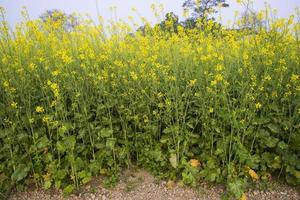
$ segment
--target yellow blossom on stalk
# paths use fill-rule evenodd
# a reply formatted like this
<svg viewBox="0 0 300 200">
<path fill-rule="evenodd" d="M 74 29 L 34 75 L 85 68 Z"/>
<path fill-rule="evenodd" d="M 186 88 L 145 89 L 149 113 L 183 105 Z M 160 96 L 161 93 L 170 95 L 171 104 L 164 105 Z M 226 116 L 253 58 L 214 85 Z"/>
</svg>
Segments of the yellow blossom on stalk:
<svg viewBox="0 0 300 200">
<path fill-rule="evenodd" d="M 299 75 L 293 74 L 292 73 L 291 80 L 293 82 L 297 82 L 295 81 L 299 80 Z"/>
<path fill-rule="evenodd" d="M 262 106 L 261 103 L 260 104 L 259 102 L 255 104 L 255 108 L 258 110 L 260 110 Z"/>
<path fill-rule="evenodd" d="M 57 101 L 55 100 L 51 102 L 50 107 L 54 107 L 57 103 Z"/>
<path fill-rule="evenodd" d="M 16 102 L 12 102 L 11 105 L 12 108 L 17 109 L 17 103 Z"/>
<path fill-rule="evenodd" d="M 166 99 L 165 102 L 165 103 L 167 106 L 171 106 L 171 102 L 172 103 L 170 99 Z"/>
<path fill-rule="evenodd" d="M 197 79 L 194 79 L 189 81 L 189 86 L 191 87 L 195 86 L 195 85 L 197 81 Z"/>
<path fill-rule="evenodd" d="M 218 81 L 222 81 L 223 80 L 223 76 L 221 74 L 217 74 L 216 77 L 217 82 Z"/>
<path fill-rule="evenodd" d="M 60 71 L 58 70 L 54 70 L 51 74 L 54 76 L 56 76 L 60 74 Z"/>
<path fill-rule="evenodd" d="M 265 82 L 266 81 L 270 81 L 272 79 L 270 75 L 268 75 L 264 77 Z"/>
<path fill-rule="evenodd" d="M 218 83 L 216 82 L 218 81 L 214 80 L 212 81 L 211 82 L 211 86 L 214 86 Z"/>
<path fill-rule="evenodd" d="M 190 165 L 195 168 L 202 166 L 201 165 L 200 161 L 196 159 L 191 159 L 190 161 Z"/>
<path fill-rule="evenodd" d="M 260 20 L 262 20 L 264 18 L 264 14 L 263 11 L 260 11 L 257 15 L 257 19 Z"/>
<path fill-rule="evenodd" d="M 168 76 L 167 78 L 169 79 L 167 80 L 174 81 L 176 80 L 176 77 L 172 75 L 173 76 Z"/>
<path fill-rule="evenodd" d="M 49 123 L 50 119 L 48 116 L 44 116 L 42 119 L 43 122 L 45 123 Z"/>
<path fill-rule="evenodd" d="M 209 113 L 213 113 L 214 111 L 214 110 L 211 106 L 208 111 Z"/>
<path fill-rule="evenodd" d="M 130 75 L 133 80 L 137 80 L 138 78 L 137 74 L 134 72 L 130 72 Z"/>
<path fill-rule="evenodd" d="M 216 67 L 216 71 L 222 71 L 224 68 L 225 67 L 221 64 L 218 64 Z"/>
<path fill-rule="evenodd" d="M 247 200 L 247 197 L 245 193 L 243 193 L 239 200 Z"/>
<path fill-rule="evenodd" d="M 36 69 L 36 65 L 33 63 L 32 62 L 29 66 L 29 69 L 32 71 Z"/>
<path fill-rule="evenodd" d="M 10 87 L 9 86 L 9 82 L 8 81 L 4 81 L 3 86 L 6 88 Z"/>
<path fill-rule="evenodd" d="M 41 106 L 37 106 L 35 110 L 36 110 L 37 113 L 43 113 L 44 112 L 44 108 Z"/>
<path fill-rule="evenodd" d="M 251 169 L 250 168 L 248 172 L 250 176 L 253 180 L 258 180 L 259 178 L 259 177 L 255 171 Z"/>
</svg>

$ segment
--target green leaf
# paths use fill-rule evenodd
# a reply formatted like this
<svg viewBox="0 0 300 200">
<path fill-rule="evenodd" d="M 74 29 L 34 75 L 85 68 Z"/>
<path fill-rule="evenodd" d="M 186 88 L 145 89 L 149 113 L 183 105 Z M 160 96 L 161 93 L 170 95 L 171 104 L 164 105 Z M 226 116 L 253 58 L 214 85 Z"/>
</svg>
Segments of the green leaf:
<svg viewBox="0 0 300 200">
<path fill-rule="evenodd" d="M 89 176 L 86 177 L 82 179 L 82 183 L 85 184 L 91 181 L 91 177 Z"/>
<path fill-rule="evenodd" d="M 281 141 L 278 143 L 278 147 L 283 150 L 288 148 L 288 145 L 283 141 Z"/>
<path fill-rule="evenodd" d="M 107 128 L 103 128 L 100 132 L 101 133 L 98 133 L 99 136 L 105 138 L 111 137 L 113 133 L 113 130 Z"/>
<path fill-rule="evenodd" d="M 23 179 L 27 176 L 29 171 L 30 171 L 30 167 L 27 165 L 23 164 L 19 164 L 14 172 L 11 177 L 12 181 L 17 182 Z"/>
<path fill-rule="evenodd" d="M 67 195 L 71 194 L 74 190 L 75 189 L 74 185 L 70 185 L 66 186 L 63 190 L 63 192 L 66 196 Z"/>
<path fill-rule="evenodd" d="M 57 181 L 55 181 L 55 188 L 58 189 L 61 187 L 61 181 L 59 180 Z"/>
<path fill-rule="evenodd" d="M 50 142 L 46 136 L 45 136 L 41 138 L 40 138 L 37 144 L 37 148 L 40 149 L 42 149 L 48 146 Z"/>
<path fill-rule="evenodd" d="M 231 193 L 237 198 L 241 197 L 244 192 L 246 188 L 246 184 L 245 180 L 237 179 L 235 180 L 230 180 L 230 182 L 228 184 L 228 188 Z"/>
<path fill-rule="evenodd" d="M 76 139 L 75 136 L 69 136 L 64 138 L 64 143 L 66 147 L 70 149 L 74 149 L 76 143 Z"/>
<path fill-rule="evenodd" d="M 58 151 L 63 152 L 67 151 L 66 150 L 66 148 L 64 144 L 65 143 L 63 143 L 59 141 L 58 141 L 56 145 Z"/>
<path fill-rule="evenodd" d="M 165 144 L 169 141 L 169 137 L 167 136 L 162 136 L 160 140 L 160 143 Z"/>
<path fill-rule="evenodd" d="M 279 139 L 274 137 L 267 137 L 269 138 L 265 138 L 265 142 L 264 143 L 267 147 L 272 148 L 276 147 L 277 143 L 278 143 Z"/>
<path fill-rule="evenodd" d="M 106 147 L 112 150 L 112 148 L 113 150 L 116 142 L 116 138 L 107 138 L 106 143 Z"/>
<path fill-rule="evenodd" d="M 176 154 L 172 153 L 170 156 L 169 160 L 171 164 L 172 167 L 176 169 L 178 165 Z"/>
<path fill-rule="evenodd" d="M 277 133 L 278 135 L 281 131 L 280 127 L 276 124 L 270 124 L 267 126 L 272 133 Z"/>
<path fill-rule="evenodd" d="M 50 188 L 52 184 L 51 181 L 52 180 L 49 180 L 45 181 L 44 185 L 44 189 L 46 189 L 46 190 Z"/>
</svg>

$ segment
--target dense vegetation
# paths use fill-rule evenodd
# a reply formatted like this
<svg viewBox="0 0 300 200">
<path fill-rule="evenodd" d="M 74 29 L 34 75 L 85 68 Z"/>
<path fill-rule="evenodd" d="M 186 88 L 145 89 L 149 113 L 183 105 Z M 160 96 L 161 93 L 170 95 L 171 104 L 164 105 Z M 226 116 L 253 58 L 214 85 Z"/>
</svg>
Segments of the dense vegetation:
<svg viewBox="0 0 300 200">
<path fill-rule="evenodd" d="M 247 188 L 247 183 L 260 180 L 267 181 L 274 175 L 284 177 L 288 183 L 296 185 L 300 183 L 300 50 L 299 37 L 300 25 L 292 18 L 275 20 L 261 15 L 269 26 L 261 26 L 254 30 L 227 30 L 223 28 L 214 28 L 213 20 L 198 20 L 195 28 L 188 30 L 179 25 L 174 33 L 173 20 L 164 23 L 168 31 L 162 29 L 158 26 L 133 34 L 129 24 L 118 22 L 112 23 L 109 34 L 102 25 L 94 25 L 88 21 L 82 22 L 71 31 L 66 31 L 59 20 L 55 21 L 29 20 L 24 22 L 13 31 L 10 31 L 5 21 L 1 24 L 0 37 L 0 189 L 0 196 L 14 184 L 18 188 L 33 183 L 40 185 L 47 189 L 51 187 L 60 188 L 66 193 L 70 193 L 80 185 L 89 182 L 94 175 L 105 175 L 107 184 L 115 182 L 121 169 L 135 165 L 147 169 L 164 178 L 181 180 L 185 184 L 196 185 L 199 180 L 226 183 L 229 193 L 237 198 L 241 197 Z"/>
</svg>

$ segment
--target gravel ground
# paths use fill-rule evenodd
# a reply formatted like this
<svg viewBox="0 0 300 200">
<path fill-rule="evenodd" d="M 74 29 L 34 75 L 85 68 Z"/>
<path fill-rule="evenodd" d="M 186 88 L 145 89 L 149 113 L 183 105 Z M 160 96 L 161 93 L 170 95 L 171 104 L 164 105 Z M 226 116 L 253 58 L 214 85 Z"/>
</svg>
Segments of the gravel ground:
<svg viewBox="0 0 300 200">
<path fill-rule="evenodd" d="M 224 187 L 219 185 L 215 186 L 209 186 L 208 184 L 202 183 L 198 188 L 194 189 L 179 185 L 171 181 L 167 182 L 158 180 L 148 173 L 142 170 L 133 172 L 131 171 L 124 172 L 118 185 L 111 189 L 107 189 L 102 186 L 100 178 L 94 180 L 89 184 L 81 189 L 77 194 L 73 194 L 68 197 L 63 197 L 62 192 L 60 191 L 45 191 L 41 189 L 32 189 L 25 192 L 18 192 L 11 194 L 9 200 L 77 200 L 151 200 L 208 200 L 216 200 L 220 199 L 225 190 Z M 268 191 L 251 190 L 247 194 L 247 200 L 300 200 L 299 192 L 294 188 L 280 184 Z"/>
</svg>

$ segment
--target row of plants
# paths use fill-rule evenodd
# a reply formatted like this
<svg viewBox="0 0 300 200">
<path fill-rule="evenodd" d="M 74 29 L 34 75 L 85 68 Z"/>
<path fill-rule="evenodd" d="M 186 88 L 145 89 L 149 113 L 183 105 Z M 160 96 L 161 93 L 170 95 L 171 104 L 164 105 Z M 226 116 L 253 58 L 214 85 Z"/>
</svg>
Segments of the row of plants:
<svg viewBox="0 0 300 200">
<path fill-rule="evenodd" d="M 142 33 L 128 34 L 132 31 L 130 26 L 123 22 L 117 22 L 111 25 L 109 31 L 101 24 L 97 26 L 87 20 L 72 31 L 64 30 L 59 21 L 45 22 L 38 20 L 26 20 L 12 32 L 3 19 L 0 32 L 0 194 L 3 198 L 6 192 L 14 186 L 20 189 L 31 184 L 36 184 L 46 189 L 53 188 L 61 189 L 67 194 L 72 192 L 82 184 L 86 184 L 95 176 L 104 174 L 107 185 L 117 182 L 120 170 L 134 165 L 148 170 L 160 177 L 173 180 L 180 180 L 185 184 L 195 186 L 202 180 L 225 184 L 230 195 L 236 198 L 243 197 L 249 183 L 256 181 L 269 181 L 274 174 L 284 178 L 289 184 L 300 185 L 300 62 L 299 23 L 294 18 L 273 20 L 269 19 L 269 28 L 261 27 L 254 31 L 244 30 L 212 29 L 214 22 L 203 20 L 199 21 L 197 26 L 202 28 L 186 30 L 180 26 L 175 32 L 162 30 L 158 27 L 149 29 Z"/>
</svg>

